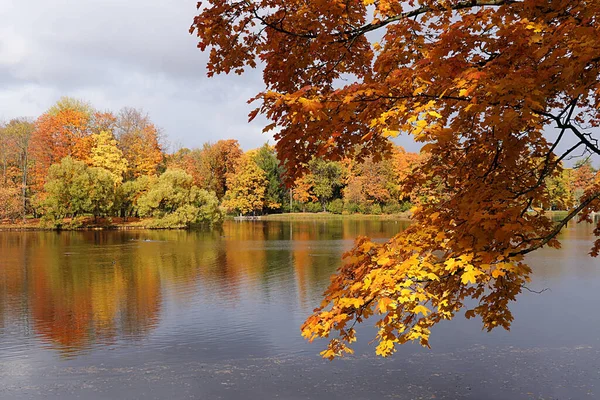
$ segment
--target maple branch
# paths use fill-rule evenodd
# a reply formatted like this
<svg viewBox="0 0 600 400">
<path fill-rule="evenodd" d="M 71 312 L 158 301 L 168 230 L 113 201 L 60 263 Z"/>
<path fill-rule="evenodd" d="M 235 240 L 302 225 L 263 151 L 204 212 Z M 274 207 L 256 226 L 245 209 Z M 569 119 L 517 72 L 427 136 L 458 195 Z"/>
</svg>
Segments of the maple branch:
<svg viewBox="0 0 600 400">
<path fill-rule="evenodd" d="M 303 38 L 308 39 L 313 39 L 317 37 L 317 35 L 313 33 L 299 33 L 293 32 L 283 28 L 283 23 L 285 16 L 277 21 L 278 25 L 270 22 L 264 17 L 258 14 L 258 8 L 252 4 L 251 0 L 245 0 L 245 2 L 250 9 L 250 11 L 254 17 L 258 20 L 266 27 L 268 27 L 276 31 L 284 34 Z"/>
<path fill-rule="evenodd" d="M 522 285 L 521 288 L 525 289 L 530 292 L 532 293 L 541 294 L 547 291 L 551 291 L 550 290 L 549 288 L 545 288 L 539 291 L 538 291 L 531 289 L 525 285 Z"/>
<path fill-rule="evenodd" d="M 556 123 L 558 128 L 563 129 L 568 129 L 572 131 L 586 146 L 589 150 L 599 155 L 600 155 L 600 149 L 598 145 L 598 141 L 592 137 L 589 133 L 585 133 L 579 130 L 579 128 L 572 124 L 571 121 L 572 109 L 569 115 L 564 122 L 560 117 L 560 115 L 556 116 L 548 112 L 544 111 L 534 111 L 539 114 L 547 117 L 551 119 Z M 595 144 L 591 142 L 595 142 Z"/>
<path fill-rule="evenodd" d="M 378 29 L 390 24 L 401 20 L 418 16 L 433 11 L 454 11 L 476 7 L 495 6 L 497 7 L 522 2 L 515 0 L 466 0 L 447 7 L 441 7 L 423 6 L 416 9 L 399 14 L 376 23 L 371 23 L 356 29 L 339 33 L 336 35 L 349 35 L 349 37 L 359 36 Z"/>
<path fill-rule="evenodd" d="M 554 239 L 567 224 L 574 217 L 585 208 L 591 204 L 596 199 L 600 198 L 600 192 L 599 192 L 589 197 L 584 201 L 582 201 L 580 205 L 574 209 L 564 218 L 557 225 L 548 235 L 543 238 L 535 239 L 531 240 L 537 240 L 542 239 L 541 241 L 532 247 L 515 252 L 509 254 L 510 257 L 521 255 L 525 255 L 538 249 L 546 245 L 550 240 Z"/>
</svg>

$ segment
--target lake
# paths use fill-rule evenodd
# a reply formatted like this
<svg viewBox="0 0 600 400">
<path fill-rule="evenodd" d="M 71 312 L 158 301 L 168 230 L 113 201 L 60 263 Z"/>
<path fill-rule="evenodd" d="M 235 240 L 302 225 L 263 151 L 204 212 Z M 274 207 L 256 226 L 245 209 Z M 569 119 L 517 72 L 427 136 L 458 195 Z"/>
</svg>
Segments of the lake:
<svg viewBox="0 0 600 400">
<path fill-rule="evenodd" d="M 431 351 L 412 344 L 402 346 L 394 356 L 385 360 L 374 356 L 372 321 L 360 328 L 356 355 L 329 363 L 318 356 L 325 343 L 306 343 L 300 336 L 299 326 L 320 300 L 320 296 L 357 234 L 384 240 L 406 227 L 406 221 L 350 220 L 325 221 L 227 221 L 221 230 L 197 231 L 0 232 L 0 399 L 382 399 L 600 399 L 600 261 L 587 256 L 593 240 L 591 224 L 570 225 L 561 236 L 563 247 L 559 250 L 543 249 L 527 257 L 534 271 L 532 290 L 550 289 L 540 294 L 524 292 L 512 307 L 515 318 L 511 331 L 482 332 L 480 320 L 461 317 L 442 323 L 431 333 Z"/>
</svg>

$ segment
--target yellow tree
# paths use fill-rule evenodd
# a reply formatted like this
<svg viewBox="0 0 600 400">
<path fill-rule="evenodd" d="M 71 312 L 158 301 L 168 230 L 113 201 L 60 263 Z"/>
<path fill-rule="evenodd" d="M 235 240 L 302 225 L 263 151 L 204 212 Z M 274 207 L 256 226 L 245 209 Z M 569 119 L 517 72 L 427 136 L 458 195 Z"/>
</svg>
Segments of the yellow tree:
<svg viewBox="0 0 600 400">
<path fill-rule="evenodd" d="M 430 193 L 414 211 L 412 226 L 383 245 L 361 237 L 325 293 L 323 303 L 301 328 L 306 339 L 331 338 L 323 356 L 331 358 L 345 353 L 356 338 L 353 324 L 373 316 L 377 317 L 377 353 L 386 356 L 394 352 L 396 345 L 415 340 L 427 347 L 431 328 L 441 320 L 450 319 L 467 306 L 466 317 L 479 317 L 485 329 L 509 328 L 513 318 L 509 308 L 532 274 L 523 256 L 544 246 L 558 247 L 557 233 L 577 214 L 589 222 L 591 213 L 600 210 L 600 185 L 595 177 L 586 183 L 579 205 L 556 224 L 545 214 L 528 212 L 532 205 L 547 207 L 550 202 L 545 178 L 561 175 L 561 161 L 582 151 L 600 154 L 595 138 L 600 122 L 600 2 L 588 0 L 370 0 L 342 1 L 260 0 L 251 1 L 211 0 L 204 2 L 190 30 L 198 36 L 200 50 L 210 49 L 208 74 L 239 72 L 263 62 L 265 89 L 255 97 L 260 106 L 250 117 L 262 113 L 273 122 L 267 129 L 276 128 L 277 154 L 294 177 L 314 155 L 337 160 L 360 143 L 361 153 L 382 157 L 389 153 L 388 137 L 407 133 L 423 145 L 424 160 L 409 174 L 410 186 Z M 597 255 L 600 244 L 598 240 L 591 253 Z"/>
<path fill-rule="evenodd" d="M 225 195 L 222 205 L 229 211 L 236 211 L 243 215 L 262 210 L 265 205 L 265 193 L 268 182 L 265 172 L 255 163 L 255 152 L 246 152 L 240 159 L 233 172 L 227 174 L 227 185 L 228 189 Z"/>
<path fill-rule="evenodd" d="M 127 170 L 128 162 L 123 156 L 122 152 L 117 146 L 117 141 L 110 132 L 102 131 L 100 133 L 92 135 L 93 145 L 88 163 L 90 166 L 103 168 L 110 172 L 114 182 L 118 186 L 123 182 L 123 178 Z"/>
</svg>

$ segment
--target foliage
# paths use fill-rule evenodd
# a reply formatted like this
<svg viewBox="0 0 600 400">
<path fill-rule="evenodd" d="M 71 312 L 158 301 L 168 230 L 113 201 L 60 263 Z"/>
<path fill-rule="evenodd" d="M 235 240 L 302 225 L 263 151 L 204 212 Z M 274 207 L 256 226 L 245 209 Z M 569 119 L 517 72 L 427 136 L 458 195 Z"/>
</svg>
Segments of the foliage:
<svg viewBox="0 0 600 400">
<path fill-rule="evenodd" d="M 89 203 L 89 207 L 85 211 L 92 213 L 95 218 L 98 216 L 107 215 L 114 209 L 115 201 L 115 177 L 114 173 L 106 169 L 98 167 L 90 167 L 87 172 L 89 177 L 89 183 L 87 189 L 87 196 Z"/>
<path fill-rule="evenodd" d="M 144 175 L 157 175 L 159 171 L 159 167 L 163 160 L 163 154 L 160 142 L 160 132 L 150 120 L 148 115 L 139 110 L 128 108 L 124 108 L 119 113 L 115 125 L 115 134 L 118 144 L 128 165 L 128 178 L 137 178 Z"/>
<path fill-rule="evenodd" d="M 339 160 L 359 146 L 359 158 L 373 155 L 375 163 L 391 153 L 391 143 L 386 139 L 406 132 L 422 145 L 423 160 L 411 171 L 404 187 L 407 193 L 419 192 L 420 204 L 414 209 L 412 226 L 383 245 L 360 238 L 326 291 L 323 303 L 302 327 L 302 334 L 310 340 L 329 336 L 331 342 L 322 355 L 330 359 L 352 350 L 348 346 L 356 339 L 353 324 L 377 315 L 377 355 L 389 356 L 399 344 L 415 340 L 427 347 L 432 326 L 466 308 L 468 319 L 478 315 L 487 331 L 498 327 L 509 328 L 513 318 L 509 308 L 530 278 L 531 271 L 522 256 L 545 246 L 558 247 L 557 233 L 579 212 L 581 220 L 591 221 L 590 214 L 600 210 L 600 185 L 596 176 L 585 182 L 579 204 L 556 225 L 546 214 L 526 212 L 533 206 L 549 208 L 551 200 L 545 185 L 547 177 L 557 176 L 561 161 L 583 151 L 600 154 L 592 134 L 600 125 L 600 24 L 600 3 L 587 1 L 507 0 L 456 0 L 319 2 L 208 0 L 198 12 L 190 31 L 198 36 L 200 50 L 210 49 L 208 74 L 236 72 L 264 63 L 265 90 L 254 99 L 262 104 L 249 117 L 254 118 L 260 111 L 273 122 L 265 130 L 276 129 L 277 152 L 292 180 L 299 176 L 313 157 Z M 600 252 L 600 239 L 591 250 L 593 256 Z M 547 133 L 552 126 L 559 129 L 554 138 Z M 561 144 L 566 137 L 573 140 L 567 147 Z"/>
<path fill-rule="evenodd" d="M 168 169 L 157 179 L 156 183 L 150 186 L 149 190 L 141 195 L 137 201 L 137 208 L 140 216 L 154 217 L 153 227 L 171 228 L 188 226 L 194 223 L 207 223 L 211 224 L 221 221 L 221 215 L 218 208 L 218 201 L 215 195 L 193 185 L 193 177 L 181 170 L 172 170 Z"/>
<path fill-rule="evenodd" d="M 21 204 L 19 196 L 20 194 L 18 188 L 14 187 L 5 184 L 0 186 L 0 221 L 4 219 L 8 219 L 12 222 L 22 213 Z"/>
<path fill-rule="evenodd" d="M 44 187 L 45 191 L 45 196 L 42 202 L 46 220 L 53 221 L 59 221 L 66 217 L 74 217 L 86 213 L 91 213 L 95 216 L 106 214 L 110 211 L 114 203 L 114 184 L 111 173 L 101 168 L 88 167 L 85 162 L 77 160 L 67 156 L 59 163 L 51 166 L 48 172 L 48 180 Z"/>
<path fill-rule="evenodd" d="M 312 185 L 312 191 L 321 204 L 323 211 L 326 211 L 326 205 L 329 200 L 333 198 L 336 193 L 342 186 L 342 169 L 338 162 L 328 162 L 314 157 L 309 163 L 310 177 L 310 181 Z"/>
<path fill-rule="evenodd" d="M 307 174 L 302 177 L 296 179 L 294 183 L 293 192 L 293 199 L 302 204 L 303 206 L 303 211 L 305 211 L 305 206 L 308 202 L 313 201 L 317 199 L 312 190 L 313 182 L 311 176 Z"/>
<path fill-rule="evenodd" d="M 572 207 L 574 199 L 570 184 L 571 180 L 571 170 L 556 171 L 558 173 L 554 176 L 547 177 L 545 182 L 550 204 L 550 208 L 553 210 L 566 210 Z"/>
<path fill-rule="evenodd" d="M 199 155 L 199 174 L 203 177 L 202 188 L 215 193 L 219 199 L 222 199 L 228 189 L 227 183 L 228 177 L 234 171 L 239 160 L 243 153 L 237 140 L 220 140 L 213 144 L 209 143 L 205 143 Z"/>
<path fill-rule="evenodd" d="M 124 183 L 116 188 L 116 203 L 121 217 L 127 218 L 129 216 L 133 216 L 137 211 L 139 198 L 144 194 L 154 185 L 157 178 L 143 175 L 136 179 L 124 182 Z"/>
<path fill-rule="evenodd" d="M 341 199 L 336 199 L 332 201 L 327 205 L 327 211 L 334 214 L 341 214 L 343 213 L 344 205 L 344 201 Z"/>
<path fill-rule="evenodd" d="M 255 154 L 254 160 L 258 167 L 265 173 L 265 177 L 267 181 L 267 185 L 265 189 L 265 208 L 272 211 L 280 209 L 284 201 L 285 191 L 284 185 L 281 178 L 283 174 L 282 168 L 280 166 L 273 147 L 265 144 Z"/>
<path fill-rule="evenodd" d="M 123 182 L 123 178 L 127 170 L 127 160 L 123 157 L 123 153 L 117 146 L 117 142 L 111 133 L 106 131 L 102 131 L 97 134 L 92 134 L 92 140 L 93 146 L 91 150 L 91 154 L 89 160 L 89 164 L 94 167 L 102 168 L 108 171 L 112 177 L 113 185 L 119 185 Z"/>
<path fill-rule="evenodd" d="M 69 156 L 78 160 L 85 160 L 89 158 L 92 143 L 90 139 L 90 125 L 91 117 L 90 110 L 74 100 L 67 98 L 62 98 L 57 104 L 53 106 L 44 114 L 37 119 L 35 129 L 31 136 L 30 147 L 30 153 L 35 162 L 32 172 L 34 189 L 39 190 L 43 187 L 48 170 L 51 165 L 59 162 L 65 157 Z"/>
<path fill-rule="evenodd" d="M 21 207 L 21 213 L 23 220 L 27 211 L 27 191 L 29 180 L 29 168 L 30 164 L 29 145 L 35 126 L 33 122 L 26 118 L 17 118 L 10 121 L 0 132 L 0 142 L 8 141 L 7 145 L 5 149 L 11 154 L 8 158 L 3 155 L 3 170 L 6 171 L 6 162 L 9 161 L 18 172 L 19 177 L 18 182 L 20 187 Z M 4 172 L 4 179 L 6 182 L 6 172 Z M 15 185 L 17 183 L 15 178 Z"/>
<path fill-rule="evenodd" d="M 202 174 L 201 167 L 201 162 L 202 150 L 196 149 L 191 150 L 187 148 L 182 148 L 173 154 L 167 155 L 166 164 L 167 168 L 174 169 L 180 169 L 191 175 L 196 186 L 202 187 L 204 183 L 205 178 Z"/>
<path fill-rule="evenodd" d="M 239 161 L 234 171 L 227 175 L 227 185 L 228 189 L 222 203 L 224 208 L 231 212 L 235 211 L 243 215 L 260 211 L 265 207 L 265 194 L 268 181 L 265 172 L 259 167 L 255 161 L 255 154 L 250 153 L 246 153 Z"/>
</svg>

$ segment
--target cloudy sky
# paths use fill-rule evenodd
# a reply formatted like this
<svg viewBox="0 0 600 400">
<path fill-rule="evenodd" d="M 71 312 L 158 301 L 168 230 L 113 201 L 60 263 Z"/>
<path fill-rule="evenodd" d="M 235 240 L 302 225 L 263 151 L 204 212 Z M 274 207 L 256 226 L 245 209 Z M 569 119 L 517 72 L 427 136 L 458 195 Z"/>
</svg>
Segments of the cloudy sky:
<svg viewBox="0 0 600 400">
<path fill-rule="evenodd" d="M 254 71 L 241 77 L 236 75 L 206 78 L 206 56 L 196 48 L 196 39 L 187 33 L 197 9 L 195 0 L 0 0 L 0 119 L 6 120 L 18 116 L 39 116 L 63 95 L 89 100 L 97 109 L 116 111 L 124 106 L 141 108 L 150 115 L 155 124 L 163 128 L 172 147 L 195 147 L 205 142 L 228 138 L 237 138 L 245 149 L 258 146 L 272 138 L 261 133 L 265 120 L 247 124 L 247 116 L 252 107 L 245 102 L 261 90 L 261 71 Z"/>
</svg>

